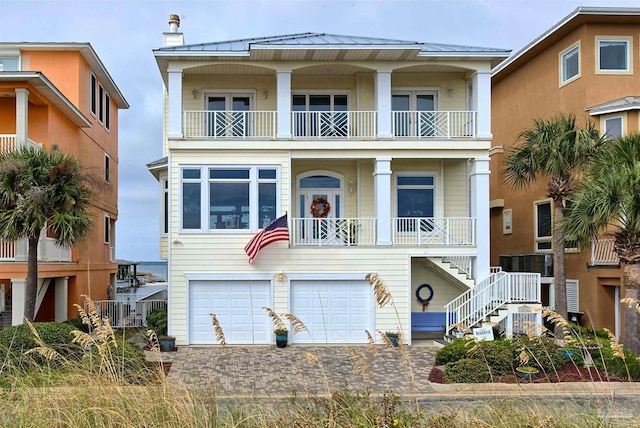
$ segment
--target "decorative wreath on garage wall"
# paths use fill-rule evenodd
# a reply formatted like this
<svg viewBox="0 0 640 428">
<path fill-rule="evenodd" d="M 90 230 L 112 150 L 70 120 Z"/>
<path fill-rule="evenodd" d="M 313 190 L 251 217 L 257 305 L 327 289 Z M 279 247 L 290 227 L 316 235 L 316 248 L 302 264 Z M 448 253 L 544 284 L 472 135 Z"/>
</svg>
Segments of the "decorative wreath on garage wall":
<svg viewBox="0 0 640 428">
<path fill-rule="evenodd" d="M 314 218 L 323 218 L 327 216 L 330 212 L 331 208 L 329 203 L 326 199 L 319 197 L 313 199 L 311 206 L 311 212 Z"/>
<path fill-rule="evenodd" d="M 422 304 L 422 311 L 425 311 L 430 302 L 431 299 L 433 298 L 434 292 L 431 286 L 430 285 L 425 283 L 419 286 L 416 291 L 416 297 L 418 301 L 418 302 Z M 425 289 L 429 290 L 428 291 L 428 297 L 424 298 L 423 299 L 421 292 Z"/>
</svg>

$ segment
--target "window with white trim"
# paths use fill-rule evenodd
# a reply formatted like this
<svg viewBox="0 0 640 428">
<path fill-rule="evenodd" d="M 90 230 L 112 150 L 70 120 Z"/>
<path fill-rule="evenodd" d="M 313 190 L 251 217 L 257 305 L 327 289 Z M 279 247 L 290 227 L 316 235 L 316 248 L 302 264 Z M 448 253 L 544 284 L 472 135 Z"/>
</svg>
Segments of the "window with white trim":
<svg viewBox="0 0 640 428">
<path fill-rule="evenodd" d="M 0 71 L 20 71 L 20 56 L 0 56 Z"/>
<path fill-rule="evenodd" d="M 98 119 L 100 123 L 104 123 L 104 89 L 101 84 L 98 84 Z"/>
<path fill-rule="evenodd" d="M 274 220 L 279 210 L 279 167 L 273 166 L 188 166 L 181 169 L 182 209 L 181 225 L 183 230 L 250 230 L 255 231 Z"/>
<path fill-rule="evenodd" d="M 552 204 L 550 199 L 548 200 L 538 201 L 534 202 L 534 215 L 535 237 L 535 252 L 548 252 L 552 250 Z"/>
<path fill-rule="evenodd" d="M 561 84 L 564 84 L 579 77 L 580 77 L 580 46 L 579 43 L 561 52 L 560 56 L 561 78 Z"/>
<path fill-rule="evenodd" d="M 107 213 L 104 217 L 104 242 L 105 244 L 109 244 L 111 240 L 111 220 L 108 214 Z"/>
<path fill-rule="evenodd" d="M 597 38 L 597 72 L 627 72 L 631 71 L 631 38 Z"/>
<path fill-rule="evenodd" d="M 396 208 L 398 217 L 410 217 L 431 218 L 435 216 L 436 194 L 436 176 L 432 175 L 412 174 L 408 175 L 402 174 L 398 174 L 396 178 L 397 203 Z"/>
<path fill-rule="evenodd" d="M 105 153 L 104 158 L 104 176 L 105 180 L 107 183 L 110 182 L 110 159 L 109 155 Z"/>
<path fill-rule="evenodd" d="M 90 110 L 93 116 L 96 116 L 97 110 L 97 80 L 95 75 L 91 72 L 90 77 L 89 98 L 89 102 Z"/>
<path fill-rule="evenodd" d="M 162 202 L 163 206 L 162 215 L 162 235 L 167 235 L 169 227 L 169 201 L 168 184 L 168 180 L 165 176 L 161 180 L 163 192 L 163 197 Z"/>
<path fill-rule="evenodd" d="M 606 140 L 614 139 L 623 135 L 623 116 L 614 116 L 616 117 L 611 117 L 603 119 L 604 125 L 604 132 Z"/>
<path fill-rule="evenodd" d="M 104 105 L 105 111 L 105 127 L 108 131 L 110 128 L 110 97 L 106 92 L 105 95 L 105 107 Z"/>
</svg>

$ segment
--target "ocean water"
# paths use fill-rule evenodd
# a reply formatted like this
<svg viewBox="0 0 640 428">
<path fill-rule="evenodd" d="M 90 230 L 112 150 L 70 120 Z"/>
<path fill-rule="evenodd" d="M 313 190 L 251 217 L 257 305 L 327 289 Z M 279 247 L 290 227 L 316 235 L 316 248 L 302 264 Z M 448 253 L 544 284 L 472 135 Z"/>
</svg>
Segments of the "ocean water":
<svg viewBox="0 0 640 428">
<path fill-rule="evenodd" d="M 141 261 L 137 266 L 137 273 L 144 272 L 148 272 L 153 274 L 164 281 L 167 281 L 167 261 Z"/>
</svg>

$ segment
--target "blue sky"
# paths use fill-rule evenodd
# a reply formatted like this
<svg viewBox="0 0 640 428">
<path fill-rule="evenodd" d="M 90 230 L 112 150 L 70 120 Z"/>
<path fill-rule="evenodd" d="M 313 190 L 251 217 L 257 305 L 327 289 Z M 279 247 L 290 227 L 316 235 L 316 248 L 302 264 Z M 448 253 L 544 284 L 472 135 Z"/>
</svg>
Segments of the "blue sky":
<svg viewBox="0 0 640 428">
<path fill-rule="evenodd" d="M 145 164 L 162 157 L 162 122 L 163 100 L 161 78 L 151 50 L 162 45 L 162 33 L 168 30 L 167 19 L 170 13 L 179 14 L 186 43 L 194 43 L 302 32 L 319 32 L 504 48 L 516 51 L 538 36 L 578 6 L 617 6 L 640 7 L 639 1 L 616 0 L 584 1 L 562 0 L 355 0 L 211 0 L 189 1 L 115 0 L 54 1 L 40 0 L 0 0 L 0 40 L 7 42 L 25 41 L 90 42 L 132 107 L 120 112 L 119 147 L 119 216 L 117 226 L 117 257 L 132 260 L 159 260 L 159 192 L 157 182 L 146 169 Z"/>
</svg>

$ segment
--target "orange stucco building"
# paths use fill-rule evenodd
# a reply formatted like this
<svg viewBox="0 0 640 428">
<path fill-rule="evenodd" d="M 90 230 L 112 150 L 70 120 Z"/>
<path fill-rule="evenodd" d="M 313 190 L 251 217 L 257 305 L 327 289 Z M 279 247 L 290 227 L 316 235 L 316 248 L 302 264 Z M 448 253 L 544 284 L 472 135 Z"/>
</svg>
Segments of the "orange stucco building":
<svg viewBox="0 0 640 428">
<path fill-rule="evenodd" d="M 534 119 L 548 119 L 561 113 L 575 115 L 580 126 L 590 119 L 602 133 L 612 137 L 639 131 L 640 91 L 640 8 L 578 8 L 520 51 L 494 69 L 492 75 L 492 127 L 494 134 L 491 162 L 491 260 L 493 265 L 501 265 L 508 270 L 533 270 L 542 273 L 548 285 L 543 287 L 544 302 L 552 306 L 551 225 L 552 201 L 546 197 L 546 180 L 542 180 L 523 190 L 513 190 L 506 186 L 501 173 L 505 150 L 517 142 L 518 134 L 532 126 Z M 604 236 L 592 243 L 591 248 L 567 249 L 566 264 L 569 311 L 584 313 L 581 324 L 609 328 L 621 337 L 623 310 L 618 301 L 624 295 L 621 270 L 610 237 Z"/>
<path fill-rule="evenodd" d="M 87 171 L 100 178 L 104 183 L 99 192 L 93 193 L 90 210 L 93 220 L 93 228 L 85 240 L 71 248 L 61 248 L 54 245 L 54 240 L 42 234 L 39 247 L 39 276 L 36 321 L 66 320 L 77 315 L 74 303 L 82 304 L 84 294 L 98 300 L 107 298 L 107 289 L 110 284 L 114 286 L 117 267 L 112 261 L 115 253 L 115 223 L 117 219 L 118 159 L 118 110 L 130 107 L 90 44 L 86 43 L 4 43 L 0 45 L 0 148 L 6 149 L 23 145 L 37 145 L 50 150 L 57 149 L 75 156 Z M 27 240 L 15 242 L 0 242 L 0 327 L 22 322 L 26 273 Z"/>
</svg>

